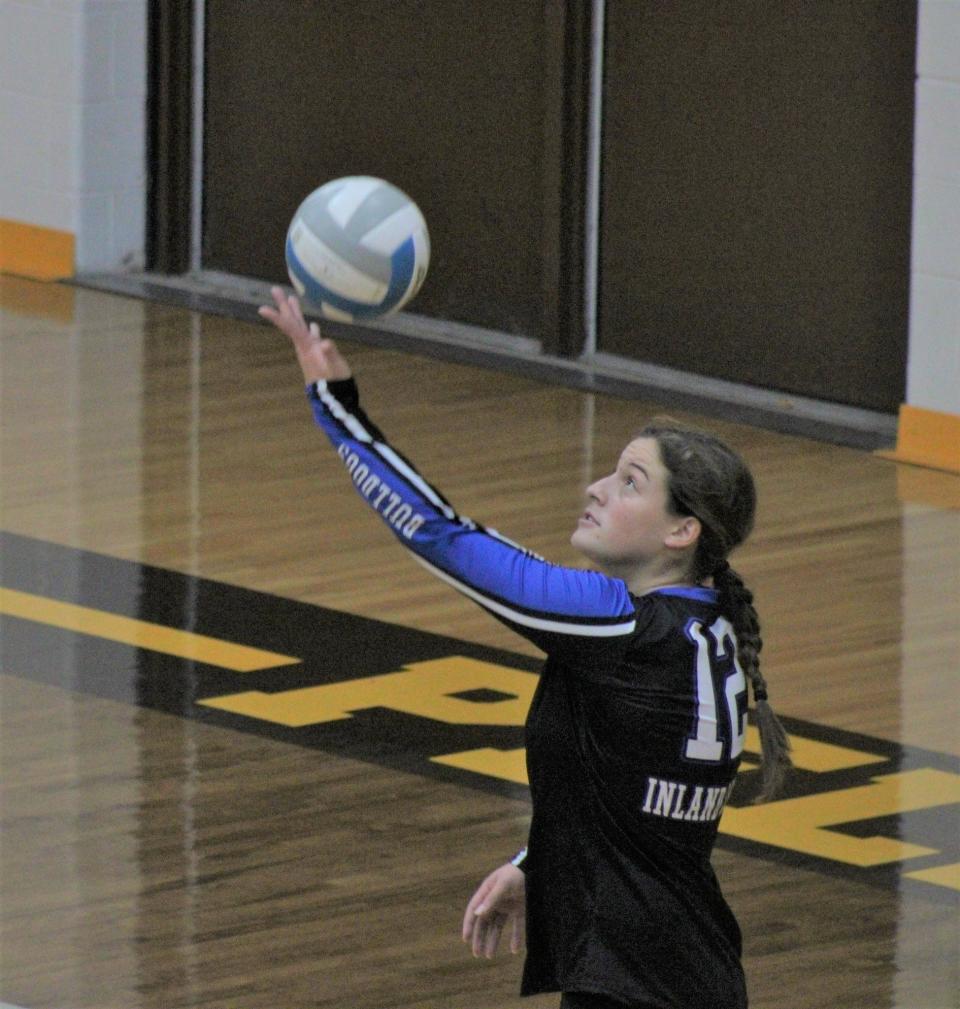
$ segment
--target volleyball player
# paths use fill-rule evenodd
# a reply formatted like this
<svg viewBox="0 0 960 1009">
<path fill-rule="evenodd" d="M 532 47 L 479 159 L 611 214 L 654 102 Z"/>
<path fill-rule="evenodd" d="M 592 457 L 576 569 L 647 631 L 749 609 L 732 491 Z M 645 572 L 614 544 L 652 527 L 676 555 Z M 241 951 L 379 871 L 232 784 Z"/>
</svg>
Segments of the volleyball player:
<svg viewBox="0 0 960 1009">
<path fill-rule="evenodd" d="M 769 705 L 756 658 L 762 644 L 752 597 L 726 559 L 751 531 L 755 506 L 754 480 L 742 460 L 718 439 L 668 423 L 648 425 L 624 448 L 614 472 L 587 487 L 587 506 L 570 540 L 595 570 L 554 566 L 461 515 L 397 452 L 362 410 L 348 363 L 315 325 L 306 325 L 297 299 L 274 288 L 274 304 L 259 311 L 291 339 L 303 372 L 315 418 L 334 446 L 361 496 L 424 566 L 540 647 L 547 656 L 525 727 L 532 814 L 527 844 L 520 854 L 488 875 L 467 905 L 462 934 L 475 955 L 493 956 L 505 931 L 514 952 L 527 939 L 521 994 L 558 991 L 566 1009 L 741 1009 L 747 1005 L 739 928 L 713 873 L 709 857 L 745 742 L 748 679 L 752 688 L 763 747 L 763 798 L 773 795 L 789 762 L 786 737 Z"/>
</svg>

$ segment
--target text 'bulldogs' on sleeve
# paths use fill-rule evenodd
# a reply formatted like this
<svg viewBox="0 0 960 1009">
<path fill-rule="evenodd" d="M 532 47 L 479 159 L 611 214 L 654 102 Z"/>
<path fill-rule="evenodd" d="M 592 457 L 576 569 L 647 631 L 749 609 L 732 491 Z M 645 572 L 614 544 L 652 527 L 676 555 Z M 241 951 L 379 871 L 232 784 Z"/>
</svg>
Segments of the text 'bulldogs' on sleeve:
<svg viewBox="0 0 960 1009">
<path fill-rule="evenodd" d="M 360 408 L 357 388 L 354 380 L 312 383 L 307 389 L 317 423 L 327 434 L 347 469 L 359 494 L 427 569 L 544 648 L 557 636 L 606 639 L 628 636 L 635 628 L 635 608 L 624 583 L 601 574 L 553 565 L 495 532 L 459 515 L 440 492 L 424 479 L 413 464 L 388 444 L 384 436 Z"/>
</svg>

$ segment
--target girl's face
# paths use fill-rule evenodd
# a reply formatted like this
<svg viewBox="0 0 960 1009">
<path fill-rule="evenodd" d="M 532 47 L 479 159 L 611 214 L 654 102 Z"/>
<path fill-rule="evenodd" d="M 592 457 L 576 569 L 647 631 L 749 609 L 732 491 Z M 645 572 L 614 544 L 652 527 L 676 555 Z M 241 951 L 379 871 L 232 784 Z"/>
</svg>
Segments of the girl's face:
<svg viewBox="0 0 960 1009">
<path fill-rule="evenodd" d="M 641 573 L 660 575 L 685 562 L 686 548 L 696 542 L 700 523 L 694 518 L 672 515 L 667 510 L 669 473 L 662 461 L 656 439 L 643 437 L 630 442 L 622 453 L 615 472 L 587 487 L 588 505 L 571 537 L 571 544 L 600 569 L 631 584 Z"/>
</svg>

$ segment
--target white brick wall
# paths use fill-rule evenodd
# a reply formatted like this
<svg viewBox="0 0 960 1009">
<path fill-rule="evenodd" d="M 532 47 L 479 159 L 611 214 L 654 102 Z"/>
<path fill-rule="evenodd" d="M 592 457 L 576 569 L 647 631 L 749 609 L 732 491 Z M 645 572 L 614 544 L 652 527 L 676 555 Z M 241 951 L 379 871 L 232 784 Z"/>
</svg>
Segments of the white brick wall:
<svg viewBox="0 0 960 1009">
<path fill-rule="evenodd" d="M 912 406 L 960 415 L 960 0 L 919 0 L 919 16 L 915 134 L 910 335 L 906 401 Z"/>
<path fill-rule="evenodd" d="M 0 15 L 0 218 L 62 230 L 76 235 L 77 271 L 119 269 L 143 265 L 145 178 L 146 0 L 1 0 Z"/>
</svg>

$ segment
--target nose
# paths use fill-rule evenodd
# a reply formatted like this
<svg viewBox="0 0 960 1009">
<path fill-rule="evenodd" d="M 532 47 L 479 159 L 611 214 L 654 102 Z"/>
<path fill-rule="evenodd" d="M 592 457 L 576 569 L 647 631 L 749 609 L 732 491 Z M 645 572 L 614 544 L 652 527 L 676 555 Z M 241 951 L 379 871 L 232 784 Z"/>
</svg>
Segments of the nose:
<svg viewBox="0 0 960 1009">
<path fill-rule="evenodd" d="M 605 498 L 606 494 L 605 486 L 606 482 L 606 478 L 601 478 L 587 487 L 586 492 L 588 499 L 596 502 L 602 504 Z"/>
</svg>

